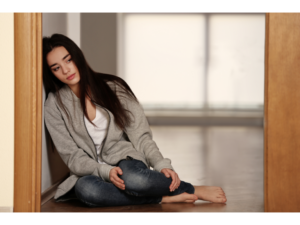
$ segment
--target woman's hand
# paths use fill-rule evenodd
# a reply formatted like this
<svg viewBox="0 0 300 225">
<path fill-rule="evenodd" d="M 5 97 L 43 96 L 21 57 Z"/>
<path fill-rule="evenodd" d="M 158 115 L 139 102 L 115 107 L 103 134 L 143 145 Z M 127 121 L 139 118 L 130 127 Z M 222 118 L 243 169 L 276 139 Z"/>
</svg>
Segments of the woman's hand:
<svg viewBox="0 0 300 225">
<path fill-rule="evenodd" d="M 120 167 L 114 167 L 114 168 L 110 170 L 109 177 L 110 181 L 117 187 L 122 190 L 125 190 L 125 185 L 123 180 L 118 177 L 118 173 L 120 175 L 124 174 L 123 173 Z"/>
<path fill-rule="evenodd" d="M 170 188 L 169 186 L 171 192 L 178 188 L 180 184 L 181 181 L 180 180 L 177 173 L 170 169 L 166 168 L 165 168 L 161 170 L 161 174 L 162 172 L 167 178 L 171 177 L 172 178 L 172 182 L 170 186 Z"/>
</svg>

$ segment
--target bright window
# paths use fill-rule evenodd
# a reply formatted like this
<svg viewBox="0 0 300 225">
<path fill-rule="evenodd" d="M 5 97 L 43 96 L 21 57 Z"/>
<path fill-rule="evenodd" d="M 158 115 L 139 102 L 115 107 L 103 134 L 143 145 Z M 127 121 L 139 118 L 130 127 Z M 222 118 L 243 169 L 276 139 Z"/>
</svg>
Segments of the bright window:
<svg viewBox="0 0 300 225">
<path fill-rule="evenodd" d="M 263 105 L 264 87 L 264 47 L 265 19 L 265 15 L 239 15 L 232 15 L 221 14 L 217 15 L 211 15 L 209 19 L 209 60 L 208 73 L 208 101 L 210 106 L 229 107 L 229 108 L 242 107 L 247 107 Z"/>
<path fill-rule="evenodd" d="M 232 108 L 241 107 L 257 107 L 263 105 L 264 59 L 264 30 L 265 18 L 264 14 L 122 14 L 122 76 L 129 84 L 145 108 L 202 108 L 205 102 L 210 107 Z"/>
</svg>

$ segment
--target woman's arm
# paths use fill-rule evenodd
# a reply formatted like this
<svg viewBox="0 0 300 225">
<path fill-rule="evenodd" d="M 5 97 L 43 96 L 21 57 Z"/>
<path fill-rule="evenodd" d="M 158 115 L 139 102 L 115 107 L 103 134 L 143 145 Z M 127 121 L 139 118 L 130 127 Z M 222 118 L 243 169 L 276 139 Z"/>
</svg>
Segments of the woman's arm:
<svg viewBox="0 0 300 225">
<path fill-rule="evenodd" d="M 137 151 L 142 151 L 146 159 L 150 166 L 154 168 L 154 170 L 161 172 L 162 168 L 166 168 L 174 170 L 171 164 L 171 160 L 163 157 L 156 144 L 152 138 L 152 133 L 143 109 L 139 103 L 133 100 L 122 92 L 118 85 L 116 88 L 116 92 L 119 99 L 124 108 L 130 111 L 132 113 L 129 113 L 131 120 L 130 126 L 127 126 L 125 131 L 129 139 Z"/>
<path fill-rule="evenodd" d="M 105 164 L 100 164 L 95 160 L 89 157 L 88 154 L 84 150 L 77 146 L 66 127 L 63 119 L 61 113 L 53 101 L 48 101 L 44 108 L 46 126 L 48 130 L 56 148 L 59 154 L 64 162 L 68 167 L 70 171 L 79 176 L 90 175 L 95 175 L 101 177 L 104 181 L 109 181 L 109 176 L 110 170 L 115 167 Z"/>
<path fill-rule="evenodd" d="M 158 171 L 162 173 L 167 177 L 172 177 L 172 182 L 170 185 L 170 191 L 177 189 L 180 184 L 180 180 L 177 173 L 174 170 L 171 164 L 171 160 L 163 157 L 156 144 L 152 138 L 152 132 L 150 128 L 146 117 L 143 109 L 139 103 L 127 96 L 117 87 L 116 89 L 117 95 L 123 107 L 132 113 L 129 113 L 131 120 L 130 126 L 127 126 L 125 131 L 129 139 L 137 151 L 142 151 L 146 159 L 150 166 L 154 168 L 154 170 Z"/>
</svg>

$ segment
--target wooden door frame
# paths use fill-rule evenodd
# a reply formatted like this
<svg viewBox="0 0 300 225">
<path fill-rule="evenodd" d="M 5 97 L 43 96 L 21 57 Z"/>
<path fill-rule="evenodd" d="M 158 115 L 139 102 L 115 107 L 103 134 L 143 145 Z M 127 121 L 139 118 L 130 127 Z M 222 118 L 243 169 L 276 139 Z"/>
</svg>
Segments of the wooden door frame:
<svg viewBox="0 0 300 225">
<path fill-rule="evenodd" d="M 299 120 L 300 108 L 299 101 L 300 91 L 299 87 L 300 79 L 298 75 L 300 71 L 299 61 L 300 55 L 300 49 L 299 45 L 300 33 L 299 29 L 300 23 L 300 13 L 269 13 L 266 17 L 266 32 L 265 55 L 265 99 L 264 103 L 265 107 L 264 118 L 265 123 L 264 132 L 264 180 L 265 212 L 300 212 L 300 195 L 299 191 L 300 187 L 300 152 L 300 142 L 298 138 L 300 134 L 300 118 Z"/>
<path fill-rule="evenodd" d="M 14 170 L 14 212 L 40 212 L 41 208 L 41 165 L 42 143 L 42 13 L 14 13 L 14 46 L 15 68 L 15 101 L 14 105 L 15 109 L 14 114 Z"/>
</svg>

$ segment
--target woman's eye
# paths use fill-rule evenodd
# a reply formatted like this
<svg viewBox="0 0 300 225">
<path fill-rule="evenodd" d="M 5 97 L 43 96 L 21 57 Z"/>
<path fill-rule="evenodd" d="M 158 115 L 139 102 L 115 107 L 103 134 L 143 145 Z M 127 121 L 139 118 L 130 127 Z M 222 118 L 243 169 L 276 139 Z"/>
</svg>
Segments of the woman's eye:
<svg viewBox="0 0 300 225">
<path fill-rule="evenodd" d="M 67 62 L 71 62 L 73 60 L 71 58 L 67 60 Z"/>
<path fill-rule="evenodd" d="M 56 71 L 60 68 L 58 67 L 57 67 L 52 70 L 55 71 Z"/>
</svg>

